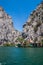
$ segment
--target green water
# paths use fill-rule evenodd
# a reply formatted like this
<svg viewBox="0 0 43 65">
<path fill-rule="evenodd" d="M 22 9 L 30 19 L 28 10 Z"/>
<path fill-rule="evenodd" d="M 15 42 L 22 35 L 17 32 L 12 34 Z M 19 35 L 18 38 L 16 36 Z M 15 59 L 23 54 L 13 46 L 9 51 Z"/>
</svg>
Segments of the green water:
<svg viewBox="0 0 43 65">
<path fill-rule="evenodd" d="M 8 47 L 0 47 L 0 65 L 43 65 L 43 48 L 20 48 Z"/>
</svg>

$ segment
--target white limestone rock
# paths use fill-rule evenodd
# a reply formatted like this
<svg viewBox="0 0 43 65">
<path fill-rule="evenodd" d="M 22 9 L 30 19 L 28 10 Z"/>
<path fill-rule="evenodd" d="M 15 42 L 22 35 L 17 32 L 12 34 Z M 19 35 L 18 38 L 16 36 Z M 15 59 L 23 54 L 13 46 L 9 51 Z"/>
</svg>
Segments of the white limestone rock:
<svg viewBox="0 0 43 65">
<path fill-rule="evenodd" d="M 28 18 L 28 21 L 23 25 L 23 34 L 28 35 L 26 37 L 27 40 L 30 40 L 30 39 L 35 42 L 38 42 L 39 39 L 40 41 L 43 40 L 43 2 L 31 13 L 29 18 Z M 36 41 L 35 39 L 37 39 Z M 25 36 L 24 37 L 25 37 Z M 25 39 L 25 38 L 24 38 Z M 31 41 L 30 41 L 31 42 Z"/>
<path fill-rule="evenodd" d="M 20 33 L 21 32 L 17 31 L 16 30 L 13 26 L 12 18 L 4 11 L 2 7 L 0 7 L 0 43 L 6 43 L 4 42 L 8 43 L 6 42 L 15 43 L 15 41 L 20 34 Z"/>
</svg>

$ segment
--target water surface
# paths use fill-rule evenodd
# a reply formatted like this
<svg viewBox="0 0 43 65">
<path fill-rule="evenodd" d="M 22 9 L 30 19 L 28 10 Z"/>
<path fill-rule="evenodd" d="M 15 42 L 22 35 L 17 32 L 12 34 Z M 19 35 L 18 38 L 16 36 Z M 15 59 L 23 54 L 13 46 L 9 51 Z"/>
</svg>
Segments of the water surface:
<svg viewBox="0 0 43 65">
<path fill-rule="evenodd" d="M 0 47 L 0 65 L 43 65 L 43 48 L 21 48 L 9 47 Z"/>
</svg>

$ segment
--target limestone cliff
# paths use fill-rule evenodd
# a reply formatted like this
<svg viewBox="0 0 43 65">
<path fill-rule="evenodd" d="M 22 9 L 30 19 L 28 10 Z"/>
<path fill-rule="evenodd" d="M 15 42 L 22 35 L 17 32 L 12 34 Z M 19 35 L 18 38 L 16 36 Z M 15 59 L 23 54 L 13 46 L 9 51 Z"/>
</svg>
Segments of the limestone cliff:
<svg viewBox="0 0 43 65">
<path fill-rule="evenodd" d="M 43 39 L 43 2 L 38 6 L 37 7 L 32 13 L 31 13 L 29 18 L 25 24 L 23 26 L 23 31 L 22 35 L 24 38 L 24 39 L 28 40 L 33 43 L 35 42 L 36 43 L 40 43 Z"/>
<path fill-rule="evenodd" d="M 14 30 L 12 19 L 4 10 L 1 6 L 0 9 L 0 44 L 8 42 L 13 43 L 15 43 L 16 38 L 19 36 L 20 32 L 15 29 Z"/>
</svg>

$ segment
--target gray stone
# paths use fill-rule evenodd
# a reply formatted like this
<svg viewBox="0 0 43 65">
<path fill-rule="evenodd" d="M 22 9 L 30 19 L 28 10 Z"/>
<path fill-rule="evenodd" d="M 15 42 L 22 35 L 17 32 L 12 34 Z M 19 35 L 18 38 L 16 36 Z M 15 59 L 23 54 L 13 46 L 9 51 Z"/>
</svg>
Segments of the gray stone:
<svg viewBox="0 0 43 65">
<path fill-rule="evenodd" d="M 2 7 L 0 7 L 0 42 L 5 43 L 9 42 L 7 43 L 11 42 L 9 43 L 15 43 L 15 41 L 20 34 L 20 32 L 16 30 L 13 26 L 13 24 L 11 16 L 10 16 L 4 11 Z"/>
<path fill-rule="evenodd" d="M 39 41 L 43 40 L 43 3 L 42 3 L 32 12 L 31 12 L 30 16 L 27 21 L 23 26 L 23 30 L 24 34 L 27 34 L 27 37 L 23 39 L 31 40 L 29 41 L 31 42 L 32 40 L 32 44 L 34 42 L 39 43 Z"/>
</svg>

